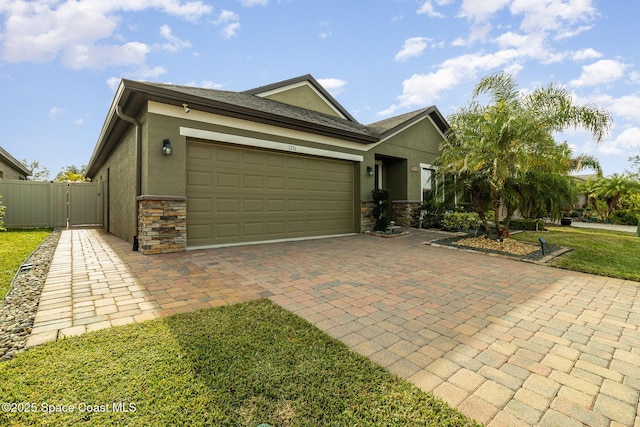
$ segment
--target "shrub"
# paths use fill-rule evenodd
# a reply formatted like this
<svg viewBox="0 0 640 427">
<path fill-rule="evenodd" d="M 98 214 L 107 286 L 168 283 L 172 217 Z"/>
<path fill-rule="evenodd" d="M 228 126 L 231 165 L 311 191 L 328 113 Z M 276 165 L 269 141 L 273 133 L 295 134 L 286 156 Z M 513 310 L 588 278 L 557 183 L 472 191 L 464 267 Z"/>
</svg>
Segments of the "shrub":
<svg viewBox="0 0 640 427">
<path fill-rule="evenodd" d="M 638 213 L 627 210 L 614 210 L 609 216 L 608 218 L 611 223 L 615 224 L 630 225 L 634 226 L 638 225 Z"/>
<path fill-rule="evenodd" d="M 474 212 L 468 213 L 453 212 L 445 214 L 442 223 L 444 229 L 451 231 L 459 231 L 477 229 L 480 225 L 480 219 L 478 214 Z"/>
<path fill-rule="evenodd" d="M 566 216 L 570 217 L 571 218 L 581 218 L 584 214 L 584 210 L 582 209 L 576 209 L 568 212 Z"/>
<path fill-rule="evenodd" d="M 390 190 L 382 189 L 374 189 L 372 192 L 372 196 L 374 204 L 372 211 L 372 215 L 375 219 L 374 231 L 386 231 L 387 227 L 390 223 L 390 220 L 388 215 L 389 207 Z"/>
<path fill-rule="evenodd" d="M 543 220 L 519 219 L 513 219 L 510 224 L 510 230 L 517 230 L 536 231 L 536 221 L 538 226 L 537 230 L 545 230 L 545 224 Z"/>
</svg>

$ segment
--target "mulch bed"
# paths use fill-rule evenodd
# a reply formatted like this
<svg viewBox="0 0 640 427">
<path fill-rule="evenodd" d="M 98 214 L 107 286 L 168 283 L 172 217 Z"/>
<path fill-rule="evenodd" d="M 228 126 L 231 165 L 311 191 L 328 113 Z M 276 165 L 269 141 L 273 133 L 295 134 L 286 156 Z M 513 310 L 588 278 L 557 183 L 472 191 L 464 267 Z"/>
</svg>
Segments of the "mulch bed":
<svg viewBox="0 0 640 427">
<path fill-rule="evenodd" d="M 500 255 L 516 259 L 537 262 L 546 262 L 572 249 L 570 249 L 555 245 L 547 244 L 544 255 L 539 245 L 507 239 L 502 242 L 487 238 L 483 236 L 477 237 L 469 235 L 459 235 L 429 242 L 428 244 L 444 246 L 484 253 Z"/>
</svg>

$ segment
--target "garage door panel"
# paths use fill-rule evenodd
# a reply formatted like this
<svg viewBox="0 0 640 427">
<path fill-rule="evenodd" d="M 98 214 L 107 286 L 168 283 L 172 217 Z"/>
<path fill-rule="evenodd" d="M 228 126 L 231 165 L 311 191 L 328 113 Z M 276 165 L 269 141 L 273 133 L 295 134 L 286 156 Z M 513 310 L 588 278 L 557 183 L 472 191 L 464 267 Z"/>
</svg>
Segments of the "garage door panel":
<svg viewBox="0 0 640 427">
<path fill-rule="evenodd" d="M 286 190 L 285 183 L 287 178 L 283 177 L 269 176 L 267 178 L 266 185 L 266 189 L 269 190 L 275 190 L 282 191 Z"/>
<path fill-rule="evenodd" d="M 250 222 L 243 224 L 243 236 L 249 238 L 257 238 L 264 235 L 264 228 L 262 222 Z"/>
<path fill-rule="evenodd" d="M 243 189 L 264 189 L 264 177 L 260 175 L 251 175 L 245 174 L 243 177 Z"/>
<path fill-rule="evenodd" d="M 236 150 L 225 147 L 221 147 L 221 148 L 215 151 L 215 159 L 222 164 L 237 163 L 240 161 L 241 152 Z"/>
<path fill-rule="evenodd" d="M 302 199 L 291 199 L 287 200 L 287 205 L 286 209 L 290 212 L 292 213 L 303 214 L 305 211 L 305 201 Z"/>
<path fill-rule="evenodd" d="M 293 191 L 304 191 L 305 187 L 305 182 L 304 178 L 298 177 L 289 177 L 287 181 L 287 186 L 288 190 Z"/>
<path fill-rule="evenodd" d="M 216 224 L 216 235 L 213 237 L 222 238 L 226 238 L 233 237 L 238 235 L 239 227 L 238 223 L 220 223 Z"/>
<path fill-rule="evenodd" d="M 222 198 L 216 198 L 216 213 L 233 213 L 238 212 L 239 206 L 239 200 L 235 198 L 230 199 Z"/>
<path fill-rule="evenodd" d="M 187 223 L 188 246 L 199 246 L 348 233 L 354 230 L 354 167 L 352 162 L 222 144 L 188 141 L 187 166 L 188 170 L 187 191 L 188 202 Z"/>
<path fill-rule="evenodd" d="M 211 210 L 211 199 L 207 198 L 191 197 L 193 198 L 188 199 L 187 206 L 188 211 L 192 213 L 203 213 L 210 214 Z"/>
<path fill-rule="evenodd" d="M 272 153 L 270 153 L 264 157 L 266 157 L 266 166 L 271 166 L 279 168 L 287 167 L 286 162 L 287 159 L 279 155 L 275 155 Z"/>
<path fill-rule="evenodd" d="M 242 199 L 242 213 L 248 214 L 251 213 L 255 213 L 259 214 L 264 212 L 263 201 L 262 199 Z"/>
<path fill-rule="evenodd" d="M 242 155 L 242 159 L 243 163 L 250 165 L 263 165 L 264 161 L 264 153 L 263 153 L 256 151 L 244 151 Z"/>
<path fill-rule="evenodd" d="M 187 181 L 188 185 L 206 187 L 211 187 L 211 172 L 194 172 L 192 171 L 187 173 Z"/>
<path fill-rule="evenodd" d="M 321 179 L 315 178 L 317 179 L 309 179 L 305 182 L 307 182 L 306 190 L 310 192 L 316 192 L 323 191 L 324 187 L 323 184 L 323 180 Z"/>
<path fill-rule="evenodd" d="M 285 214 L 286 211 L 285 206 L 286 208 L 286 203 L 284 199 L 275 200 L 271 199 L 266 201 L 266 207 L 267 205 L 266 212 L 267 214 L 271 214 L 275 213 L 280 214 Z"/>
<path fill-rule="evenodd" d="M 187 154 L 188 158 L 192 161 L 197 161 L 195 162 L 206 160 L 211 160 L 211 155 L 214 153 L 205 146 L 201 145 L 191 145 L 191 146 Z"/>
</svg>

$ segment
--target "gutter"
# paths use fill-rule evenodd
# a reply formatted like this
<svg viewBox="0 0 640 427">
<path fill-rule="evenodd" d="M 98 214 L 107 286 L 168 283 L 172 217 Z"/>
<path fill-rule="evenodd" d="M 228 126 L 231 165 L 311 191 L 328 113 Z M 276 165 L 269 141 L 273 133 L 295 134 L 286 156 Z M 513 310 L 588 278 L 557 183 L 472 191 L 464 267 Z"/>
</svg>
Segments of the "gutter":
<svg viewBox="0 0 640 427">
<path fill-rule="evenodd" d="M 141 195 L 141 176 L 142 158 L 141 154 L 142 142 L 142 131 L 140 122 L 136 118 L 126 115 L 122 110 L 121 106 L 117 103 L 116 108 L 116 113 L 119 118 L 134 125 L 136 129 L 136 164 L 135 181 L 136 197 L 135 214 L 136 222 L 138 221 L 139 213 L 139 209 L 137 197 Z M 137 224 L 136 227 L 136 235 L 133 236 L 133 250 L 137 251 L 138 247 Z"/>
</svg>

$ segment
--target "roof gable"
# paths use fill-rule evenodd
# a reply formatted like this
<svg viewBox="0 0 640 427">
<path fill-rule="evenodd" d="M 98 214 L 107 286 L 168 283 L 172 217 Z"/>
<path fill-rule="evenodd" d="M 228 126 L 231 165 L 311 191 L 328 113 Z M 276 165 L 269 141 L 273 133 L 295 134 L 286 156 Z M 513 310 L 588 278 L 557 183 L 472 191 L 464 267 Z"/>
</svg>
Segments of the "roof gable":
<svg viewBox="0 0 640 427">
<path fill-rule="evenodd" d="M 8 152 L 0 146 L 0 159 L 5 161 L 9 165 L 17 172 L 23 175 L 27 176 L 31 176 L 31 171 L 22 163 L 16 159 Z"/>
<path fill-rule="evenodd" d="M 329 94 L 319 82 L 309 74 L 245 91 L 243 93 L 249 94 L 296 106 L 358 123 L 357 120 Z"/>
<path fill-rule="evenodd" d="M 415 123 L 427 117 L 429 118 L 441 134 L 445 136 L 449 128 L 448 124 L 435 105 L 427 108 L 422 109 L 395 116 L 367 125 L 367 128 L 380 135 L 384 139 L 390 135 L 401 131 L 409 127 Z"/>
</svg>

